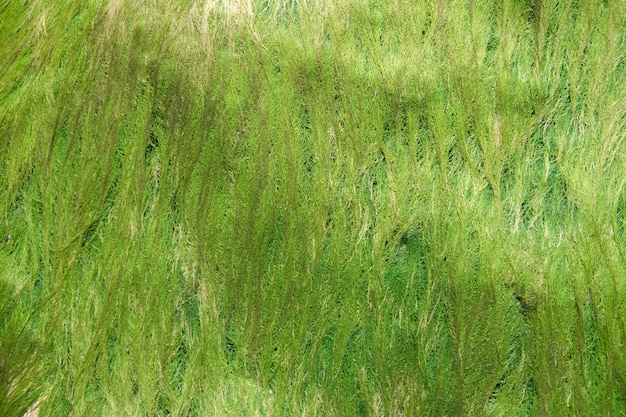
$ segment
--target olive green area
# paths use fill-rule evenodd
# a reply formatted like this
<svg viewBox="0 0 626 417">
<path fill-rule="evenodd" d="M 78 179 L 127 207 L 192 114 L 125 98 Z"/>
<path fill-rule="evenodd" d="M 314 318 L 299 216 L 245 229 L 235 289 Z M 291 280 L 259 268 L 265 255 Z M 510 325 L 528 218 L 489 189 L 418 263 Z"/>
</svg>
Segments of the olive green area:
<svg viewBox="0 0 626 417">
<path fill-rule="evenodd" d="M 598 416 L 626 415 L 626 2 L 619 0 L 445 0 L 88 1 L 81 2 L 4 0 L 0 10 L 0 415 L 10 417 L 39 412 L 41 416 Z"/>
</svg>

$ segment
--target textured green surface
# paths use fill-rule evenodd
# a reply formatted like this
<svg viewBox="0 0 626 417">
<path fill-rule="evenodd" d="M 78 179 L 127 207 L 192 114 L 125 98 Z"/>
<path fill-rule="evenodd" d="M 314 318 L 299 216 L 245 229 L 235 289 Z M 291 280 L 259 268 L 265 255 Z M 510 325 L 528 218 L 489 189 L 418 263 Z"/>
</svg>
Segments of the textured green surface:
<svg viewBox="0 0 626 417">
<path fill-rule="evenodd" d="M 27 2 L 4 0 L 0 10 L 0 416 L 22 416 L 29 408 L 43 416 L 263 416 L 506 416 L 625 415 L 626 404 L 626 4 L 622 1 L 365 1 L 195 1 Z"/>
</svg>

